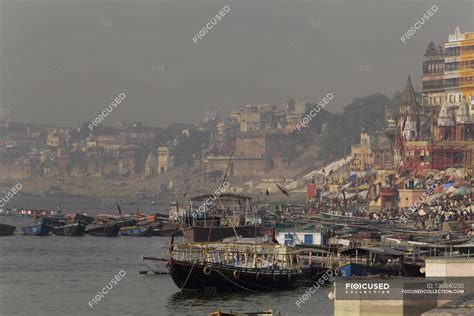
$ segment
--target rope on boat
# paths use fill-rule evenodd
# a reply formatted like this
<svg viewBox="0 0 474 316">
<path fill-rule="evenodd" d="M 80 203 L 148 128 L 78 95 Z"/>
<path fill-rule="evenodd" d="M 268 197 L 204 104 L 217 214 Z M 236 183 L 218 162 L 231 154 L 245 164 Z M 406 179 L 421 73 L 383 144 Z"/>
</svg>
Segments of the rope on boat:
<svg viewBox="0 0 474 316">
<path fill-rule="evenodd" d="M 188 275 L 182 287 L 181 286 L 181 291 L 182 291 L 186 284 L 190 276 L 195 265 L 196 261 L 194 261 L 189 273 L 188 274 Z"/>
<path fill-rule="evenodd" d="M 217 270 L 213 270 L 215 271 L 222 275 L 224 278 L 233 284 L 241 288 L 250 292 L 257 293 L 257 292 L 240 285 L 241 284 L 236 283 L 230 279 L 225 276 L 224 274 Z"/>
</svg>

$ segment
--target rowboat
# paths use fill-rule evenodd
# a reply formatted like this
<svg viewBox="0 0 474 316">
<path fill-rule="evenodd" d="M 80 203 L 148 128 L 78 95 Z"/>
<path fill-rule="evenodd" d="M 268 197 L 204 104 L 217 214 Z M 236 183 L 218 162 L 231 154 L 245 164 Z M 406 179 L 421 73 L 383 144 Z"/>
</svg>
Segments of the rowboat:
<svg viewBox="0 0 474 316">
<path fill-rule="evenodd" d="M 15 230 L 16 230 L 16 227 L 11 225 L 4 224 L 0 224 L 0 236 L 2 236 L 13 235 Z"/>
<path fill-rule="evenodd" d="M 86 232 L 87 233 L 94 236 L 100 236 L 113 237 L 117 236 L 120 230 L 120 226 L 114 223 L 112 224 L 100 224 L 92 225 L 87 227 Z"/>
<path fill-rule="evenodd" d="M 70 224 L 57 227 L 54 227 L 52 231 L 55 235 L 70 236 L 80 236 L 84 235 L 85 231 L 85 227 L 83 224 L 79 223 L 73 223 L 75 224 Z"/>
<path fill-rule="evenodd" d="M 144 236 L 148 237 L 152 236 L 152 228 L 149 226 L 126 226 L 120 228 L 120 235 L 129 236 Z"/>
<path fill-rule="evenodd" d="M 43 224 L 38 224 L 30 226 L 22 227 L 23 234 L 27 235 L 36 236 L 45 236 L 49 235 L 51 228 L 50 226 Z"/>
</svg>

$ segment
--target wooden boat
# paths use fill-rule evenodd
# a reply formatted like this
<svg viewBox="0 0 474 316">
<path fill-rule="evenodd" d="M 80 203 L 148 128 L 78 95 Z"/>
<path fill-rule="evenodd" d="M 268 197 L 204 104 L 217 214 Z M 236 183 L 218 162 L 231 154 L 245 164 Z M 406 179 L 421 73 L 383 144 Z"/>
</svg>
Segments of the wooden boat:
<svg viewBox="0 0 474 316">
<path fill-rule="evenodd" d="M 85 230 L 86 228 L 83 224 L 79 223 L 73 223 L 75 224 L 70 224 L 57 227 L 53 227 L 52 231 L 55 235 L 68 236 L 82 236 L 85 234 Z"/>
<path fill-rule="evenodd" d="M 298 279 L 303 277 L 298 253 L 293 248 L 283 245 L 268 243 L 222 243 L 188 243 L 170 246 L 170 273 L 175 284 L 182 290 L 195 290 L 205 292 L 210 288 L 218 292 L 225 291 L 238 291 L 243 290 L 258 291 L 290 289 L 296 287 Z"/>
<path fill-rule="evenodd" d="M 225 312 L 219 311 L 210 313 L 209 316 L 277 316 L 281 315 L 280 313 L 276 314 L 273 310 L 270 309 L 265 311 L 259 312 L 246 312 L 242 313 L 236 312 L 229 311 L 231 312 Z"/>
<path fill-rule="evenodd" d="M 148 237 L 152 236 L 152 228 L 149 226 L 125 226 L 120 228 L 120 234 L 126 236 L 144 236 Z"/>
<path fill-rule="evenodd" d="M 38 219 L 38 223 L 41 224 L 47 225 L 51 227 L 57 227 L 66 225 L 67 222 L 65 217 L 61 216 L 46 216 Z"/>
<path fill-rule="evenodd" d="M 75 220 L 78 221 L 82 222 L 86 224 L 92 224 L 95 220 L 95 218 L 91 216 L 86 215 L 78 213 L 75 213 Z"/>
<path fill-rule="evenodd" d="M 120 226 L 114 223 L 106 223 L 104 224 L 100 224 L 92 225 L 87 227 L 86 232 L 87 233 L 94 236 L 100 236 L 113 237 L 117 236 L 120 230 Z"/>
<path fill-rule="evenodd" d="M 223 226 L 214 227 L 210 226 L 211 227 L 192 226 L 194 227 L 187 227 L 183 229 L 183 234 L 186 239 L 190 242 L 212 242 L 221 241 L 227 238 L 235 236 L 241 236 L 242 238 L 261 237 L 272 235 L 268 228 L 261 226 L 238 226 L 234 227 L 230 226 L 229 227 Z"/>
<path fill-rule="evenodd" d="M 349 279 L 355 276 L 363 277 L 373 275 L 397 275 L 401 274 L 401 262 L 403 255 L 403 253 L 387 247 L 356 247 L 340 251 L 341 260 L 340 261 L 339 269 L 341 276 L 345 279 Z"/>
<path fill-rule="evenodd" d="M 51 228 L 50 226 L 43 224 L 38 224 L 30 226 L 22 227 L 23 234 L 27 235 L 36 236 L 45 236 L 49 235 Z"/>
<path fill-rule="evenodd" d="M 179 229 L 181 228 L 156 228 L 151 230 L 153 231 L 151 232 L 152 236 L 160 236 L 164 237 L 175 236 L 182 236 L 182 231 Z"/>
<path fill-rule="evenodd" d="M 0 223 L 0 236 L 2 236 L 13 235 L 15 230 L 16 230 L 16 227 L 11 225 L 3 224 Z"/>
</svg>

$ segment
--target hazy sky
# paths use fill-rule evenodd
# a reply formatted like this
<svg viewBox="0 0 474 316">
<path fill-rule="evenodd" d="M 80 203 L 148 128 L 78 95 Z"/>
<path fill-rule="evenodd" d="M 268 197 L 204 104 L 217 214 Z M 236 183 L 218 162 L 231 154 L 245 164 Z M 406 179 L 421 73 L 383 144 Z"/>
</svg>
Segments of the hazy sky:
<svg viewBox="0 0 474 316">
<path fill-rule="evenodd" d="M 319 100 L 325 93 L 334 92 L 335 98 L 327 110 L 338 111 L 353 98 L 379 92 L 390 94 L 403 88 L 410 73 L 417 89 L 421 86 L 421 63 L 427 43 L 432 40 L 438 45 L 444 43 L 457 24 L 464 31 L 473 31 L 473 0 L 426 1 L 422 0 L 398 1 L 394 0 L 268 1 L 136 1 L 88 1 L 76 0 L 44 1 L 0 0 L 0 107 L 9 109 L 9 120 L 77 126 L 81 122 L 93 120 L 119 93 L 125 93 L 127 97 L 104 122 L 110 126 L 121 120 L 142 121 L 149 125 L 166 125 L 176 122 L 195 122 L 204 117 L 206 109 L 216 108 L 225 115 L 232 109 L 248 104 L 281 104 L 285 97 L 306 97 Z M 440 10 L 403 44 L 399 38 L 435 3 Z M 193 38 L 226 4 L 231 10 L 196 44 Z"/>
</svg>

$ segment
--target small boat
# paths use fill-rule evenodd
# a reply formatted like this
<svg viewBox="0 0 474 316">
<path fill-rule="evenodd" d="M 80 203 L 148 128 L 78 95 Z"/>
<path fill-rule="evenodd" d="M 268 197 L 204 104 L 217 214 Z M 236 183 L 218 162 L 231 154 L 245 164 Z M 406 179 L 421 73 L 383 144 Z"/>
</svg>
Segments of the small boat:
<svg viewBox="0 0 474 316">
<path fill-rule="evenodd" d="M 231 312 L 225 312 L 219 311 L 210 313 L 209 316 L 278 316 L 282 314 L 280 313 L 276 314 L 272 309 L 260 312 L 242 312 L 244 313 L 229 311 Z"/>
<path fill-rule="evenodd" d="M 89 233 L 90 235 L 97 236 L 102 236 L 113 237 L 117 236 L 120 230 L 120 226 L 115 223 L 111 224 L 100 224 L 92 225 L 86 229 L 86 233 Z"/>
<path fill-rule="evenodd" d="M 150 205 L 157 205 L 157 201 L 156 200 L 152 200 L 150 203 Z"/>
<path fill-rule="evenodd" d="M 145 236 L 147 237 L 152 236 L 152 227 L 148 226 L 126 226 L 120 228 L 120 234 L 126 236 Z"/>
<path fill-rule="evenodd" d="M 0 236 L 2 236 L 13 235 L 15 230 L 16 230 L 16 227 L 11 225 L 4 224 L 0 224 Z"/>
<path fill-rule="evenodd" d="M 401 262 L 403 255 L 403 253 L 387 247 L 357 247 L 340 251 L 341 259 L 339 268 L 341 275 L 344 279 L 349 279 L 354 276 L 359 277 L 364 277 L 374 275 L 396 276 L 401 274 Z"/>
<path fill-rule="evenodd" d="M 38 223 L 41 224 L 47 225 L 51 227 L 57 227 L 65 225 L 67 224 L 65 217 L 59 216 L 46 216 L 38 219 Z"/>
<path fill-rule="evenodd" d="M 79 223 L 73 223 L 75 224 L 70 224 L 53 228 L 52 232 L 56 235 L 67 236 L 83 236 L 85 232 L 85 227 L 83 224 Z"/>
<path fill-rule="evenodd" d="M 36 236 L 45 236 L 49 235 L 51 228 L 50 226 L 43 224 L 38 224 L 30 226 L 22 227 L 23 234 L 27 235 Z"/>
</svg>

